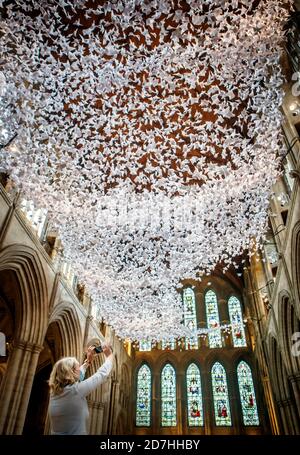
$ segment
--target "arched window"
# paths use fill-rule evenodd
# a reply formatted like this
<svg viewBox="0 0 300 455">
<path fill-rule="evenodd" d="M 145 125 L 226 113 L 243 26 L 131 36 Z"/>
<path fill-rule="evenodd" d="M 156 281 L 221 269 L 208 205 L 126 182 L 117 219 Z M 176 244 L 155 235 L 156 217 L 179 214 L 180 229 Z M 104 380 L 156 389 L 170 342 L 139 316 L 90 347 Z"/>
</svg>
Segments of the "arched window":
<svg viewBox="0 0 300 455">
<path fill-rule="evenodd" d="M 195 301 L 195 297 L 194 292 L 192 288 L 185 288 L 183 291 L 183 295 L 184 317 L 184 325 L 192 331 L 196 333 L 197 328 L 196 306 Z M 198 349 L 198 337 L 195 333 L 195 336 L 190 338 L 186 338 L 185 345 L 187 349 Z"/>
<path fill-rule="evenodd" d="M 187 401 L 188 425 L 194 427 L 203 426 L 204 422 L 202 397 L 201 382 L 200 369 L 193 363 L 188 367 L 186 375 L 187 393 Z"/>
<path fill-rule="evenodd" d="M 233 343 L 234 347 L 243 347 L 247 345 L 246 340 L 244 328 L 243 321 L 242 311 L 240 301 L 235 297 L 233 296 L 229 298 L 228 304 L 228 308 L 231 326 L 232 326 L 232 333 Z"/>
<path fill-rule="evenodd" d="M 218 308 L 217 297 L 213 291 L 210 290 L 205 293 L 205 303 L 206 313 L 208 332 L 208 339 L 210 348 L 222 347 L 222 343 L 220 325 Z"/>
<path fill-rule="evenodd" d="M 151 423 L 151 371 L 149 367 L 145 364 L 139 368 L 137 375 L 137 390 L 136 413 L 136 426 L 150 427 Z"/>
<path fill-rule="evenodd" d="M 161 423 L 163 427 L 176 426 L 177 424 L 177 420 L 176 397 L 176 376 L 174 368 L 170 364 L 166 364 L 162 371 L 161 378 Z"/>
<path fill-rule="evenodd" d="M 259 420 L 256 401 L 255 393 L 251 370 L 249 366 L 245 361 L 241 361 L 237 368 L 237 372 L 239 388 L 242 410 L 243 417 L 243 421 L 244 425 L 248 426 L 255 425 L 259 425 Z"/>
<path fill-rule="evenodd" d="M 213 366 L 211 371 L 212 379 L 213 397 L 214 403 L 215 421 L 217 426 L 231 426 L 231 417 L 229 401 L 226 374 L 224 367 L 217 361 Z"/>
</svg>

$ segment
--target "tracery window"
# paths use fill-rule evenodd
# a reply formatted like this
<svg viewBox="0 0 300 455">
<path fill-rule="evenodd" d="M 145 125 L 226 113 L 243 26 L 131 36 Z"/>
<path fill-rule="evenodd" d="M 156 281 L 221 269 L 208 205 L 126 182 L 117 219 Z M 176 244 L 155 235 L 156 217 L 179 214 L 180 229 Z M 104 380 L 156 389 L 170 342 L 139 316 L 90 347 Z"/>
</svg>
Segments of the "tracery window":
<svg viewBox="0 0 300 455">
<path fill-rule="evenodd" d="M 216 294 L 211 290 L 208 290 L 205 295 L 205 303 L 207 323 L 209 347 L 211 348 L 222 347 L 222 342 L 220 326 L 218 307 L 217 298 Z"/>
<path fill-rule="evenodd" d="M 229 401 L 226 374 L 224 367 L 217 361 L 213 366 L 211 371 L 212 379 L 213 396 L 215 417 L 215 421 L 217 426 L 231 426 L 231 415 Z"/>
<path fill-rule="evenodd" d="M 196 333 L 197 328 L 196 306 L 195 301 L 195 297 L 194 292 L 192 288 L 185 288 L 183 291 L 183 296 L 184 318 L 184 325 L 192 331 Z M 196 336 L 185 339 L 185 343 L 186 349 L 198 349 L 198 338 L 197 334 L 194 335 Z"/>
<path fill-rule="evenodd" d="M 203 409 L 202 395 L 201 382 L 201 377 L 199 368 L 193 363 L 189 365 L 186 373 L 187 395 L 187 405 L 188 421 L 188 425 L 194 427 L 203 426 L 204 422 Z"/>
<path fill-rule="evenodd" d="M 176 376 L 174 368 L 171 364 L 166 364 L 162 371 L 161 376 L 161 423 L 163 427 L 176 426 L 177 424 L 177 419 L 176 396 Z"/>
<path fill-rule="evenodd" d="M 239 388 L 242 409 L 243 421 L 244 425 L 248 426 L 255 425 L 259 425 L 259 418 L 257 408 L 255 393 L 252 375 L 251 370 L 249 366 L 245 361 L 241 361 L 237 368 L 237 372 Z"/>
<path fill-rule="evenodd" d="M 139 368 L 137 376 L 137 389 L 136 412 L 136 425 L 138 426 L 149 427 L 151 423 L 151 371 L 149 367 L 145 364 Z"/>
<path fill-rule="evenodd" d="M 233 343 L 234 347 L 244 347 L 247 345 L 246 340 L 244 327 L 243 320 L 241 305 L 240 300 L 233 296 L 228 300 L 228 306 L 230 321 L 232 329 L 232 333 Z"/>
</svg>

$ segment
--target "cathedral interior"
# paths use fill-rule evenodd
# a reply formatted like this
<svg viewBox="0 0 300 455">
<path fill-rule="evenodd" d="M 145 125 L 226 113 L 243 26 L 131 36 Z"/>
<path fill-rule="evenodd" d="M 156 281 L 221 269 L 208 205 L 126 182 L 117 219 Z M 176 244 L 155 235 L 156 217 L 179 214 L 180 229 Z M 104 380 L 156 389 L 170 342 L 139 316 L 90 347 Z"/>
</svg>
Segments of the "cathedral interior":
<svg viewBox="0 0 300 455">
<path fill-rule="evenodd" d="M 108 70 L 97 95 L 96 107 L 101 115 L 108 118 L 103 134 L 107 148 L 98 140 L 107 171 L 97 170 L 105 176 L 91 183 L 87 161 L 97 162 L 87 149 L 97 144 L 85 134 L 95 111 L 70 127 L 71 111 L 79 119 L 82 105 L 71 77 L 78 69 L 55 44 L 56 35 L 61 32 L 65 44 L 78 25 L 80 37 L 87 36 L 82 45 L 83 67 L 94 54 L 85 42 L 90 39 L 95 47 L 97 31 L 87 34 L 91 27 L 101 28 L 102 15 L 96 23 L 92 10 L 105 4 L 117 5 L 123 2 L 80 1 L 81 7 L 59 0 L 55 18 L 48 16 L 49 36 L 45 38 L 44 29 L 34 30 L 39 14 L 47 15 L 47 2 L 0 2 L 1 36 L 0 84 L 14 86 L 13 109 L 7 117 L 0 91 L 0 130 L 12 121 L 9 136 L 1 132 L 0 169 L 0 435 L 47 435 L 51 433 L 48 414 L 49 392 L 48 380 L 54 363 L 63 356 L 74 356 L 83 362 L 87 347 L 109 339 L 114 351 L 114 366 L 108 381 L 88 396 L 90 435 L 300 435 L 300 51 L 300 2 L 269 1 L 278 5 L 266 18 L 280 20 L 281 36 L 278 23 L 262 25 L 274 30 L 274 49 L 260 47 L 257 38 L 256 63 L 259 75 L 261 54 L 265 51 L 272 63 L 265 71 L 275 88 L 267 88 L 266 78 L 256 85 L 255 102 L 268 90 L 271 95 L 263 99 L 264 107 L 256 118 L 255 103 L 249 104 L 245 113 L 265 123 L 252 134 L 242 121 L 248 98 L 233 111 L 240 124 L 229 118 L 221 125 L 240 137 L 237 148 L 260 147 L 255 166 L 261 165 L 260 180 L 250 192 L 250 200 L 258 197 L 254 190 L 268 187 L 261 198 L 262 212 L 248 211 L 247 236 L 254 235 L 247 247 L 231 250 L 234 240 L 244 236 L 243 226 L 218 232 L 208 217 L 202 227 L 208 234 L 204 248 L 183 242 L 167 251 L 164 264 L 174 264 L 174 273 L 182 273 L 178 291 L 182 311 L 178 318 L 191 335 L 183 336 L 179 329 L 167 337 L 160 336 L 164 329 L 171 332 L 173 308 L 167 299 L 156 319 L 142 322 L 143 315 L 137 306 L 140 298 L 152 310 L 142 286 L 133 301 L 136 309 L 126 306 L 127 293 L 115 282 L 104 272 L 110 253 L 120 271 L 120 281 L 135 273 L 136 257 L 129 266 L 124 258 L 118 263 L 111 238 L 105 236 L 109 248 L 87 250 L 85 235 L 93 225 L 91 193 L 115 191 L 129 175 L 121 159 L 132 160 L 134 172 L 131 180 L 139 195 L 157 190 L 169 180 L 170 195 L 174 198 L 195 184 L 200 192 L 211 176 L 204 170 L 196 183 L 195 174 L 189 179 L 189 170 L 180 174 L 184 146 L 180 145 L 177 164 L 163 166 L 163 152 L 152 165 L 152 181 L 145 170 L 155 144 L 174 144 L 184 138 L 188 149 L 206 134 L 201 125 L 206 122 L 209 148 L 216 141 L 217 157 L 208 151 L 204 167 L 231 169 L 224 179 L 238 173 L 241 151 L 232 157 L 218 152 L 225 143 L 213 110 L 201 112 L 204 97 L 198 105 L 190 75 L 199 70 L 192 65 L 203 56 L 190 57 L 191 73 L 179 68 L 174 56 L 172 65 L 185 81 L 169 71 L 182 93 L 173 93 L 173 102 L 192 90 L 194 99 L 190 117 L 182 110 L 171 112 L 161 100 L 168 95 L 162 89 L 156 99 L 155 85 L 147 72 L 150 58 L 164 61 L 156 46 L 144 44 L 149 60 L 142 60 L 142 76 L 135 82 L 141 91 L 152 84 L 154 105 L 164 106 L 160 140 L 150 143 L 151 129 L 159 129 L 155 122 L 149 128 L 141 109 L 127 116 L 124 106 L 132 95 L 121 87 L 127 83 L 119 66 L 111 64 L 110 71 L 118 67 L 120 78 L 117 82 Z M 203 45 L 206 30 L 211 42 L 205 44 L 214 57 L 223 61 L 209 24 L 200 20 L 209 4 L 228 6 L 232 19 L 227 19 L 219 12 L 219 27 L 226 19 L 228 29 L 235 24 L 234 8 L 238 8 L 247 24 L 261 29 L 251 21 L 259 11 L 262 16 L 267 1 L 169 1 L 153 2 L 162 8 L 159 25 L 165 20 L 165 43 L 171 46 L 167 32 L 178 33 L 174 47 L 186 46 L 173 22 L 201 3 L 205 5 L 197 17 L 201 31 L 197 35 L 199 50 Z M 64 158 L 75 161 L 81 152 L 77 168 L 69 168 L 78 186 L 87 188 L 86 205 L 77 205 L 71 218 L 69 202 L 62 197 Z M 51 44 L 54 49 L 48 61 L 51 68 L 64 65 L 65 77 L 59 80 L 66 90 L 61 98 L 46 81 L 43 64 L 35 66 L 37 79 L 30 79 L 31 64 L 46 60 L 46 50 Z M 126 53 L 129 48 L 137 60 L 141 37 L 131 26 L 117 46 L 126 50 L 118 62 L 138 72 L 137 65 Z M 177 263 L 186 264 L 189 251 L 193 265 L 201 262 L 214 239 L 226 253 L 222 256 L 211 248 L 214 267 L 204 264 L 202 274 L 188 274 L 189 269 Z M 240 61 L 245 62 L 249 53 L 243 40 L 245 52 L 243 56 L 227 55 L 228 72 L 218 80 L 228 79 L 237 72 L 236 87 L 242 87 L 244 82 Z M 134 168 L 134 156 L 124 151 L 128 147 L 134 154 L 149 135 L 149 143 L 138 167 Z M 237 200 L 230 207 L 231 215 L 220 211 L 218 216 L 237 219 L 244 202 Z M 30 32 L 46 42 L 42 50 L 32 45 L 29 54 Z M 104 110 L 113 96 L 122 122 L 115 124 L 118 114 Z M 264 236 L 260 248 L 256 249 L 256 225 L 264 225 Z M 45 114 L 44 93 L 57 102 Z M 100 353 L 87 375 L 92 375 L 104 360 Z M 140 11 L 152 1 L 126 2 Z M 51 220 L 59 212 L 58 224 L 64 224 L 63 236 Z M 112 10 L 107 10 L 104 27 L 109 31 Z M 169 122 L 183 129 L 178 134 L 167 130 Z M 105 63 L 113 62 L 114 50 L 106 50 Z M 109 137 L 108 128 L 120 130 L 122 135 Z M 151 40 L 159 42 L 159 31 L 154 26 Z M 187 159 L 194 163 L 203 155 L 188 154 Z M 11 31 L 17 22 L 21 25 L 13 41 Z M 95 311 L 95 302 L 102 289 L 104 297 Z M 82 74 L 79 78 L 86 93 L 90 93 Z M 55 21 L 59 15 L 63 25 L 58 33 Z M 149 248 L 154 271 L 157 258 Z M 89 219 L 85 224 L 76 223 L 76 218 Z M 96 273 L 103 278 L 94 287 Z M 100 46 L 109 46 L 102 35 Z M 212 73 L 222 72 L 217 63 Z M 213 86 L 226 91 L 219 81 Z M 74 232 L 68 237 L 67 223 Z M 138 241 L 130 233 L 128 242 Z M 65 180 L 71 195 L 74 188 Z M 166 5 L 174 11 L 164 14 Z M 193 43 L 193 30 L 187 25 Z M 128 275 L 121 275 L 128 265 Z M 46 152 L 49 158 L 41 164 Z M 145 122 L 142 128 L 137 118 Z M 120 145 L 114 145 L 120 136 Z M 187 58 L 182 50 L 181 59 Z"/>
</svg>

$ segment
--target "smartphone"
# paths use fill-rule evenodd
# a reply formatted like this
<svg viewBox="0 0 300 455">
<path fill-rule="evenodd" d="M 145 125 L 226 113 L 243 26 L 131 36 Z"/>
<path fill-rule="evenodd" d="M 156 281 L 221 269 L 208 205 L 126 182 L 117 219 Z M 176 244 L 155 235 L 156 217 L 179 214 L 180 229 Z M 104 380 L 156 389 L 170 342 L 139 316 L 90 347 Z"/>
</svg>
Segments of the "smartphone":
<svg viewBox="0 0 300 455">
<path fill-rule="evenodd" d="M 103 350 L 101 346 L 95 346 L 95 348 L 94 348 L 96 353 L 100 353 L 104 351 Z"/>
</svg>

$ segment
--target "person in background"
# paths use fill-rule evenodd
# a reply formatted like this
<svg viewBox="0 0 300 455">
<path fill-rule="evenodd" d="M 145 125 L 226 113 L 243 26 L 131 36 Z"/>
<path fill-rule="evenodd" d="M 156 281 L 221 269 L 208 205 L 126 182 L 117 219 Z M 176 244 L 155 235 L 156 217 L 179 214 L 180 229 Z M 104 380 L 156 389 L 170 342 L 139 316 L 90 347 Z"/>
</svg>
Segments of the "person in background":
<svg viewBox="0 0 300 455">
<path fill-rule="evenodd" d="M 87 368 L 93 362 L 95 354 L 95 346 L 90 346 L 87 351 L 87 359 L 81 367 L 76 358 L 72 357 L 65 357 L 56 362 L 51 372 L 49 382 L 50 392 L 49 413 L 51 429 L 51 434 L 56 435 L 87 435 L 87 425 L 89 414 L 86 396 L 88 395 L 106 381 L 112 369 L 113 363 L 113 355 L 111 347 L 107 344 L 102 344 L 102 351 L 106 358 L 103 365 L 90 377 L 83 381 L 84 376 Z"/>
</svg>

